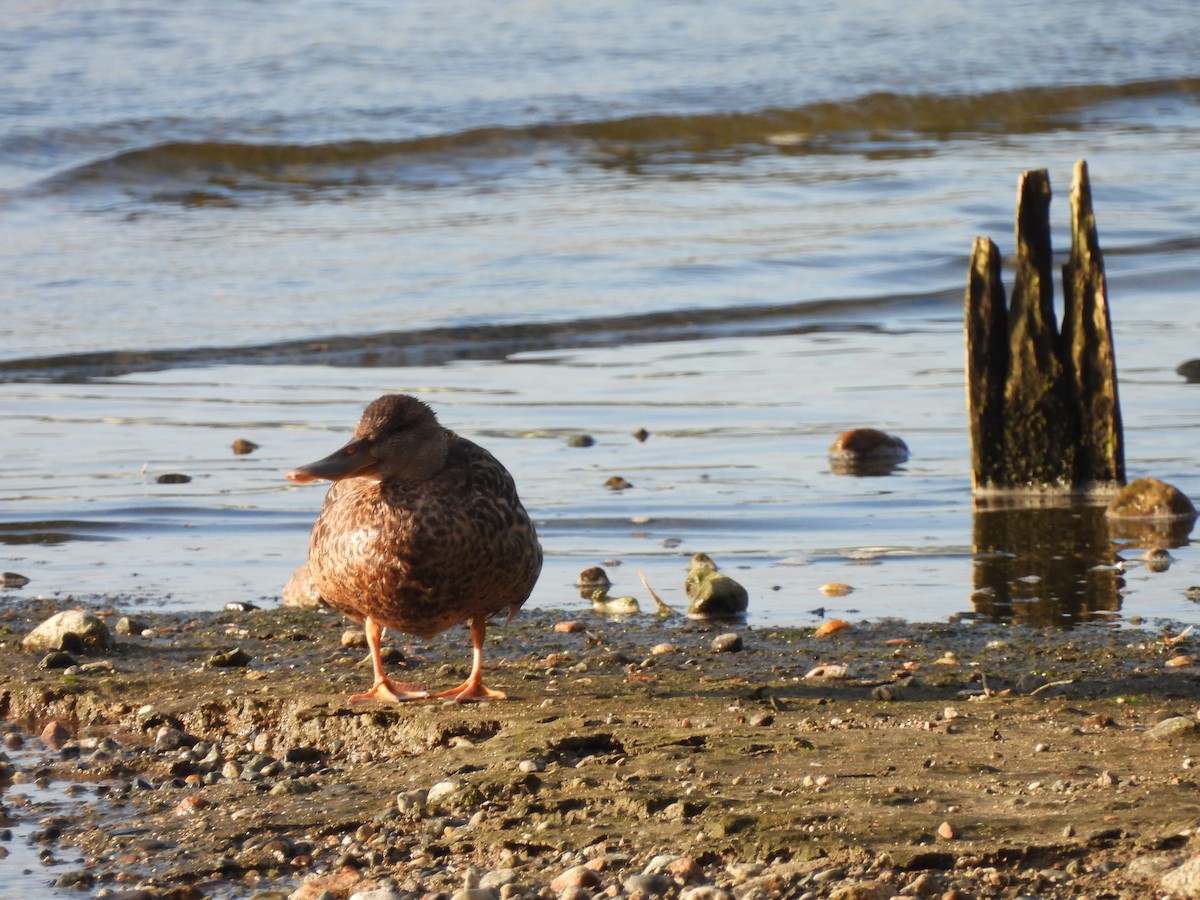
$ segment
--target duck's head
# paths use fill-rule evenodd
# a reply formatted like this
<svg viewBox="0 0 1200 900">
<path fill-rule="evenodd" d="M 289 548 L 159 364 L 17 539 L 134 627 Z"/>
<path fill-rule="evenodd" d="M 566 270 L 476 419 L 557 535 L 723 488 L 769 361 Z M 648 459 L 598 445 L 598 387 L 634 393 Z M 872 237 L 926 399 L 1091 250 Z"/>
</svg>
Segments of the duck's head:
<svg viewBox="0 0 1200 900">
<path fill-rule="evenodd" d="M 394 394 L 381 397 L 368 405 L 359 421 L 352 440 L 329 456 L 288 472 L 286 478 L 299 484 L 321 479 L 336 481 L 348 478 L 366 478 L 377 481 L 392 479 L 419 481 L 431 476 L 441 469 L 445 461 L 451 435 L 438 423 L 432 408 L 410 395 Z"/>
</svg>

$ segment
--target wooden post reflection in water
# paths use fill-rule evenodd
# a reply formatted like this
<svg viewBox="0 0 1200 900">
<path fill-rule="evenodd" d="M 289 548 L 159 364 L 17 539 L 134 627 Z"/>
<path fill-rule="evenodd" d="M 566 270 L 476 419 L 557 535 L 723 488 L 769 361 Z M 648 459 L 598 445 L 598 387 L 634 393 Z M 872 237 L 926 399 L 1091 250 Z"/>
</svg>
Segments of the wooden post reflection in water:
<svg viewBox="0 0 1200 900">
<path fill-rule="evenodd" d="M 1083 621 L 1098 612 L 1119 612 L 1124 579 L 1115 565 L 1119 560 L 1102 507 L 1079 505 L 1044 507 L 996 502 L 975 507 L 973 523 L 975 560 L 972 602 L 976 613 L 987 620 L 1060 627 Z"/>
</svg>

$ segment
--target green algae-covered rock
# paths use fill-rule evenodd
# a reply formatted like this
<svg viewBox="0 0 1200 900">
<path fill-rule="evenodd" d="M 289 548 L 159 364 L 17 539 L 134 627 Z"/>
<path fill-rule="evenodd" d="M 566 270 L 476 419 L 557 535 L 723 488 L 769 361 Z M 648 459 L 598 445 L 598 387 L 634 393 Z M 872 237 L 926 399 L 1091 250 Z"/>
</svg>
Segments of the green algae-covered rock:
<svg viewBox="0 0 1200 900">
<path fill-rule="evenodd" d="M 697 554 L 690 563 L 684 589 L 690 601 L 688 615 L 694 618 L 718 619 L 741 617 L 748 609 L 748 593 L 740 583 L 719 571 L 706 554 Z"/>
<path fill-rule="evenodd" d="M 1106 511 L 1106 516 L 1122 518 L 1159 519 L 1194 519 L 1197 515 L 1196 509 L 1187 496 L 1174 487 L 1155 478 L 1146 477 L 1138 479 L 1124 487 L 1111 502 Z"/>
</svg>

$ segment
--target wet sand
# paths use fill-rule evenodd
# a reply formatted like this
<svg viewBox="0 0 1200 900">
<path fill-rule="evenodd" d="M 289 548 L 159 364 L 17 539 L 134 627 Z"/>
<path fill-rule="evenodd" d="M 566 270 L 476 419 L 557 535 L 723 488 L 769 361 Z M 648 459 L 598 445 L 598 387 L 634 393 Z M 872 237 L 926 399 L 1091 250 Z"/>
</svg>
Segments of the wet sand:
<svg viewBox="0 0 1200 900">
<path fill-rule="evenodd" d="M 510 700 L 465 707 L 435 700 L 399 706 L 348 705 L 346 697 L 370 681 L 362 649 L 342 646 L 347 622 L 333 613 L 281 609 L 184 616 L 149 614 L 111 652 L 82 654 L 80 669 L 42 669 L 43 654 L 21 651 L 20 636 L 60 607 L 34 600 L 6 613 L 0 624 L 0 715 L 11 752 L 6 778 L 65 787 L 58 803 L 0 810 L 41 848 L 44 882 L 76 886 L 70 896 L 142 891 L 137 897 L 345 897 L 372 888 L 400 898 L 629 897 L 1138 897 L 1165 890 L 1162 876 L 1192 856 L 1200 802 L 1193 760 L 1200 758 L 1196 727 L 1200 690 L 1191 637 L 1099 626 L 1066 631 L 973 624 L 863 623 L 820 638 L 810 629 L 742 628 L 644 616 L 620 620 L 532 611 L 488 632 L 489 685 L 508 691 Z M 434 687 L 448 687 L 466 674 L 470 651 L 464 629 L 425 643 L 394 640 L 393 674 Z"/>
</svg>

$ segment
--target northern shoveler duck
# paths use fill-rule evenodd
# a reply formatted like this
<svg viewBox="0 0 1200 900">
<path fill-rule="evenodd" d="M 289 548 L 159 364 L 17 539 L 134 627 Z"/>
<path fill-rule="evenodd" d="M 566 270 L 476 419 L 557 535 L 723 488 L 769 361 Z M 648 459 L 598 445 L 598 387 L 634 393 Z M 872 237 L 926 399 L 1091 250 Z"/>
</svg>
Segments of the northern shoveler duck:
<svg viewBox="0 0 1200 900">
<path fill-rule="evenodd" d="M 506 609 L 510 619 L 528 598 L 540 572 L 543 555 L 532 523 L 520 501 L 511 474 L 487 450 L 441 426 L 431 408 L 410 395 L 383 395 L 366 407 L 350 442 L 327 457 L 287 473 L 288 481 L 303 483 L 325 478 L 333 482 L 311 534 L 308 564 L 314 584 L 326 603 L 363 625 L 374 669 L 374 683 L 367 692 L 350 696 L 351 702 L 367 699 L 395 702 L 432 696 L 453 698 L 459 702 L 505 698 L 504 694 L 483 686 L 482 655 L 487 619 Z M 395 682 L 384 672 L 379 643 L 385 627 L 427 639 L 454 625 L 469 621 L 474 660 L 469 677 L 458 687 L 435 694 Z"/>
</svg>

